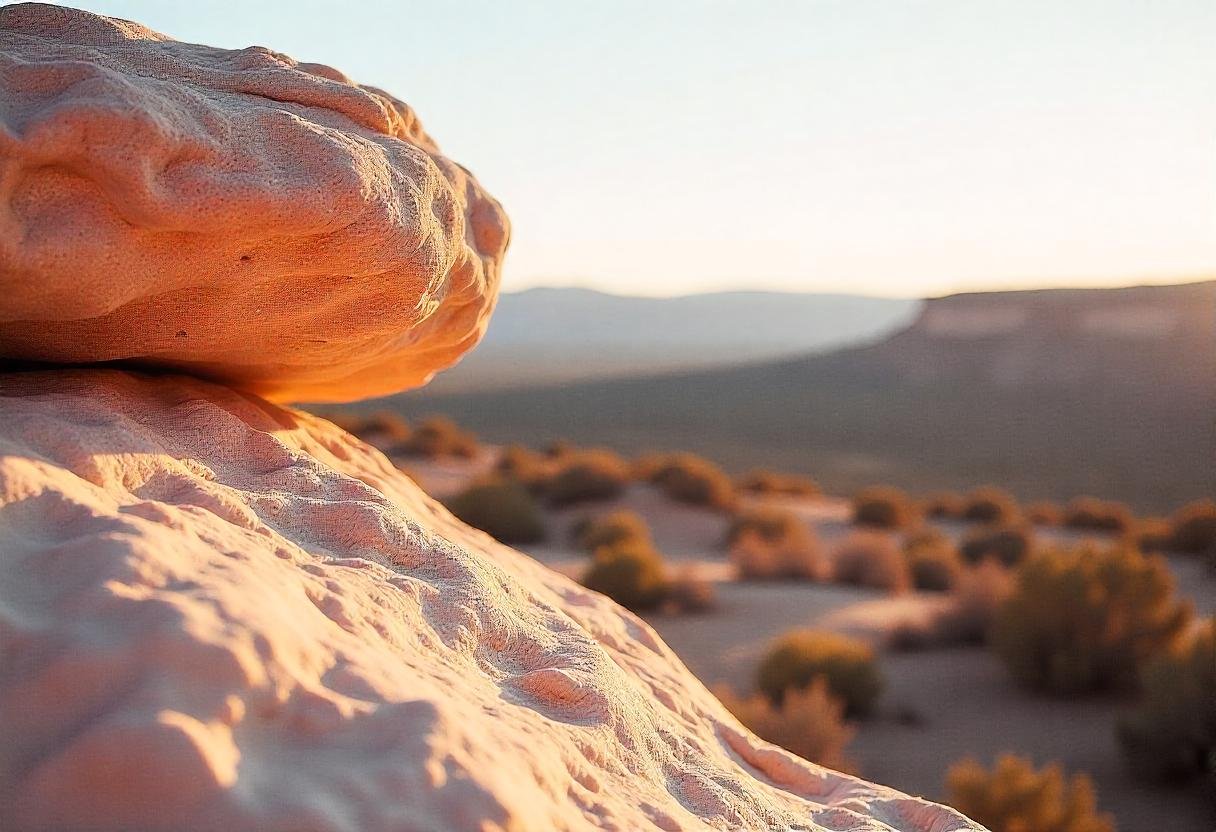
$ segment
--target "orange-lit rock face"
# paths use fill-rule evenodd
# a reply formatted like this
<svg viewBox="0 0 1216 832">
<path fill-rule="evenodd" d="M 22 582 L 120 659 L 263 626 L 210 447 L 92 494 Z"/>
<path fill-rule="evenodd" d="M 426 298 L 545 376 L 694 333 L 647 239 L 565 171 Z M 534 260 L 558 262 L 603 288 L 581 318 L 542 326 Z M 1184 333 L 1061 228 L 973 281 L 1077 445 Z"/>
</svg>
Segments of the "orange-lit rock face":
<svg viewBox="0 0 1216 832">
<path fill-rule="evenodd" d="M 51 362 L 129 361 L 202 375 L 279 400 L 346 400 L 387 393 L 423 383 L 477 343 L 491 312 L 509 231 L 505 213 L 464 169 L 442 156 L 406 105 L 381 90 L 357 85 L 335 70 L 256 47 L 231 51 L 174 41 L 133 23 L 57 7 L 32 4 L 0 8 L 0 356 Z"/>
<path fill-rule="evenodd" d="M 646 624 L 613 603 L 456 521 L 378 453 L 324 421 L 213 385 L 178 377 L 146 378 L 109 370 L 58 371 L 0 377 L 0 829 L 41 830 L 334 830 L 617 830 L 768 829 L 947 832 L 980 829 L 949 809 L 807 763 L 757 739 L 731 718 Z"/>
</svg>

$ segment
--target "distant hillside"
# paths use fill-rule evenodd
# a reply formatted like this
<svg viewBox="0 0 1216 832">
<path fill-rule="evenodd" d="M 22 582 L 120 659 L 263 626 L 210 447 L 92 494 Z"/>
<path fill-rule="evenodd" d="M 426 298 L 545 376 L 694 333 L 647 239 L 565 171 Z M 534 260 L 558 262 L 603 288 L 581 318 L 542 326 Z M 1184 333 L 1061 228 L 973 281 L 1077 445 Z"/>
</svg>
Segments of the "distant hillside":
<svg viewBox="0 0 1216 832">
<path fill-rule="evenodd" d="M 1216 281 L 1183 285 L 1096 290 L 1053 290 L 959 295 L 928 301 L 914 324 L 878 344 L 750 366 L 645 378 L 573 384 L 552 389 L 445 396 L 419 391 L 390 400 L 408 416 L 444 411 L 492 440 L 540 443 L 558 437 L 634 451 L 656 448 L 686 448 L 708 454 L 731 467 L 770 466 L 809 473 L 834 490 L 845 492 L 871 482 L 888 482 L 921 491 L 998 482 L 1026 498 L 1063 499 L 1083 492 L 1125 500 L 1146 511 L 1164 511 L 1185 500 L 1216 494 Z"/>
<path fill-rule="evenodd" d="M 921 301 L 848 295 L 765 292 L 725 292 L 667 298 L 617 296 L 579 288 L 541 288 L 502 295 L 483 343 L 456 367 L 436 377 L 430 392 L 483 391 L 721 366 L 815 352 L 877 340 L 907 325 L 918 312 Z"/>
</svg>

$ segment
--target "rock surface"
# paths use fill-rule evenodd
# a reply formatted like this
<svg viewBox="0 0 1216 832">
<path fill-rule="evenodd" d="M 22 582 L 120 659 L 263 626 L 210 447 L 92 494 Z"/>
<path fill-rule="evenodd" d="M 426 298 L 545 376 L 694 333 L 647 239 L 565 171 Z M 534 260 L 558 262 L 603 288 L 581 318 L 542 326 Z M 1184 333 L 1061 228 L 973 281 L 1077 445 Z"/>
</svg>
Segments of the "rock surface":
<svg viewBox="0 0 1216 832">
<path fill-rule="evenodd" d="M 380 454 L 316 417 L 201 381 L 100 369 L 0 375 L 0 706 L 6 733 L 0 748 L 0 828 L 28 830 L 352 830 L 779 829 L 956 831 L 979 829 L 948 809 L 806 763 L 755 738 L 739 726 L 644 623 L 620 607 L 453 520 Z"/>
<path fill-rule="evenodd" d="M 355 84 L 330 67 L 300 62 L 262 47 L 226 50 L 175 41 L 137 24 L 39 3 L 0 7 L 0 357 L 74 363 L 120 360 L 175 369 L 238 386 L 276 400 L 343 400 L 393 392 L 425 382 L 437 370 L 452 364 L 482 335 L 491 309 L 509 232 L 505 215 L 466 170 L 442 156 L 409 107 L 383 91 Z"/>
</svg>

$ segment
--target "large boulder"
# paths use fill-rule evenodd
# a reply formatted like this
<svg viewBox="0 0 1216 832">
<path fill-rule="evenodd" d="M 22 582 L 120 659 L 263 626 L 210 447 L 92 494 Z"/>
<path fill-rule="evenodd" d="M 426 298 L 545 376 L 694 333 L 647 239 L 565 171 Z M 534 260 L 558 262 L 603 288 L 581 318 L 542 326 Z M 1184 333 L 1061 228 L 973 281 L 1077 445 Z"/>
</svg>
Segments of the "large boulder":
<svg viewBox="0 0 1216 832">
<path fill-rule="evenodd" d="M 126 362 L 176 369 L 248 389 L 275 400 L 344 400 L 389 393 L 423 383 L 475 344 L 489 319 L 509 232 L 505 214 L 465 169 L 441 155 L 408 106 L 382 90 L 358 85 L 330 67 L 305 63 L 261 47 L 227 50 L 179 42 L 134 23 L 39 3 L 0 7 L 0 357 L 50 362 Z"/>
<path fill-rule="evenodd" d="M 980 829 L 951 810 L 812 765 L 757 739 L 733 720 L 641 619 L 455 520 L 374 450 L 313 416 L 201 381 L 97 369 L 0 375 L 0 821 L 0 829 L 26 830 L 375 830 L 772 829 L 949 832 Z"/>
</svg>

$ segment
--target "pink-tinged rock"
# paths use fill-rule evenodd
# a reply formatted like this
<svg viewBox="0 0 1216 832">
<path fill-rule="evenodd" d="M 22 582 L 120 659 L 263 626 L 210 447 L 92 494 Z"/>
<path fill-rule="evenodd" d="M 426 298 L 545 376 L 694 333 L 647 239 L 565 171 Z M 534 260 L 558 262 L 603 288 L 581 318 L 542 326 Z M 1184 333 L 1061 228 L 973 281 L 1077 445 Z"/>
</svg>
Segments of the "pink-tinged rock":
<svg viewBox="0 0 1216 832">
<path fill-rule="evenodd" d="M 175 41 L 134 23 L 37 3 L 0 7 L 0 357 L 56 362 L 122 361 L 175 369 L 225 382 L 276 400 L 350 400 L 414 387 L 455 361 L 481 337 L 494 301 L 509 232 L 506 215 L 465 169 L 441 155 L 408 106 L 382 90 L 358 85 L 330 67 L 304 63 L 261 47 L 225 50 Z"/>
<path fill-rule="evenodd" d="M 105 369 L 0 375 L 0 817 L 2 829 L 39 830 L 391 830 L 772 829 L 947 832 L 980 829 L 949 809 L 804 762 L 757 739 L 733 720 L 642 620 L 455 520 L 377 452 L 316 417 L 185 377 L 149 378 Z"/>
</svg>

